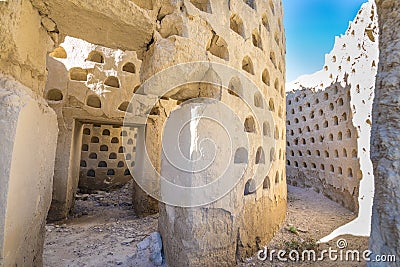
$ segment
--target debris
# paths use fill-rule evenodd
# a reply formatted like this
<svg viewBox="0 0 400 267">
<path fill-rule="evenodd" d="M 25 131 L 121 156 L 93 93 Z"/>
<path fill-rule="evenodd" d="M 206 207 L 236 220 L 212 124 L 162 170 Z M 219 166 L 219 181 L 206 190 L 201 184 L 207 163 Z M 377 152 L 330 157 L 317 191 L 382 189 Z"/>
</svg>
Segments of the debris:
<svg viewBox="0 0 400 267">
<path fill-rule="evenodd" d="M 133 238 L 128 238 L 130 239 L 126 239 L 120 243 L 123 245 L 128 245 L 136 240 Z"/>
</svg>

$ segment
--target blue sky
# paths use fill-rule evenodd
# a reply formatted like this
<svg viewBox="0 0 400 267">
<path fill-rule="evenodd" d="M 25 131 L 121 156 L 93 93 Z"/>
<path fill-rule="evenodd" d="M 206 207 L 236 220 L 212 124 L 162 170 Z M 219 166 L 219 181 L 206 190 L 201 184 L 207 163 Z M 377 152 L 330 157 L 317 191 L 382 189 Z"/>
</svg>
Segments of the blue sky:
<svg viewBox="0 0 400 267">
<path fill-rule="evenodd" d="M 335 36 L 345 33 L 350 21 L 353 20 L 361 6 L 366 0 L 283 0 L 284 12 L 284 21 L 286 33 L 286 37 L 287 53 L 286 57 L 287 77 L 287 83 L 304 74 L 310 74 L 321 69 L 324 64 L 324 58 L 325 54 L 330 52 L 333 47 Z"/>
</svg>

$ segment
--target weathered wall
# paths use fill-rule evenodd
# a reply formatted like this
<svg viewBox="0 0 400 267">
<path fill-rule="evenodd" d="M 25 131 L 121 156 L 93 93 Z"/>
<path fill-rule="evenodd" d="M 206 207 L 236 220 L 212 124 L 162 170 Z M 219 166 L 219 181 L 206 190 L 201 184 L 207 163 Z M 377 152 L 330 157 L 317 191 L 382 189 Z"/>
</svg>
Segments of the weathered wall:
<svg viewBox="0 0 400 267">
<path fill-rule="evenodd" d="M 218 149 L 216 159 L 207 170 L 184 175 L 180 174 L 179 170 L 174 170 L 164 155 L 161 170 L 161 174 L 179 184 L 186 186 L 198 186 L 217 178 L 223 171 L 232 172 L 228 175 L 232 181 L 244 167 L 245 172 L 232 189 L 226 188 L 227 194 L 214 203 L 198 208 L 176 208 L 169 205 L 160 204 L 160 218 L 159 225 L 165 244 L 164 250 L 168 261 L 172 266 L 189 265 L 212 265 L 216 262 L 222 265 L 232 265 L 243 258 L 249 257 L 270 240 L 284 218 L 286 211 L 286 187 L 284 170 L 276 171 L 264 169 L 264 162 L 273 162 L 282 157 L 268 151 L 262 156 L 260 162 L 257 161 L 256 152 L 261 144 L 258 133 L 263 130 L 257 127 L 256 133 L 249 133 L 244 139 L 248 138 L 250 143 L 247 157 L 243 159 L 243 163 L 236 162 L 237 147 L 231 144 L 227 144 L 229 138 L 235 138 L 231 131 L 228 138 L 223 130 L 217 125 L 208 125 L 204 122 L 200 123 L 196 131 L 198 140 L 209 138 L 221 146 L 222 151 Z M 232 101 L 225 101 L 240 119 L 227 122 L 233 128 L 237 122 L 236 131 L 244 131 L 242 124 L 252 111 L 237 97 L 226 92 L 222 95 Z M 200 107 L 200 113 L 207 117 L 210 113 L 226 120 L 231 117 L 220 108 L 211 103 Z M 264 184 L 258 188 L 245 189 L 249 182 L 253 180 L 258 168 L 262 168 L 260 174 L 264 180 Z M 194 136 L 187 133 L 178 138 L 184 140 L 179 144 L 184 147 L 182 153 L 188 154 L 190 141 Z M 190 119 L 191 113 L 187 105 L 183 105 L 180 110 L 174 110 L 183 121 Z M 213 155 L 214 151 L 208 147 L 199 145 L 203 155 Z M 165 136 L 163 142 L 174 143 L 175 135 Z M 175 192 L 180 199 L 186 196 Z M 185 197 L 197 199 L 197 195 Z M 238 142 L 245 142 L 242 138 Z M 193 169 L 199 167 L 194 164 Z"/>
<path fill-rule="evenodd" d="M 154 11 L 152 2 L 160 2 L 158 1 L 150 1 L 150 6 L 142 5 L 137 5 L 144 1 L 114 0 L 105 2 L 100 0 L 93 1 L 91 0 L 84 1 L 74 0 L 62 1 L 64 0 L 31 0 L 32 5 L 40 12 L 43 25 L 47 28 L 51 36 L 57 43 L 61 42 L 65 35 L 73 36 L 79 38 L 84 39 L 90 42 L 103 45 L 108 47 L 140 51 L 145 50 L 147 45 L 151 41 L 156 22 L 157 11 L 160 6 L 154 6 Z"/>
<path fill-rule="evenodd" d="M 84 124 L 83 128 L 82 147 L 80 161 L 79 188 L 82 190 L 108 190 L 119 187 L 129 182 L 132 178 L 130 171 L 126 165 L 125 159 L 129 160 L 134 159 L 131 163 L 131 167 L 135 167 L 137 128 L 131 127 L 123 127 L 119 125 L 110 125 Z M 122 144 L 122 137 L 128 138 L 126 146 Z"/>
<path fill-rule="evenodd" d="M 159 71 L 179 63 L 199 60 L 219 62 L 240 70 L 260 88 L 261 94 L 255 94 L 237 86 L 237 77 L 232 77 L 231 93 L 215 88 L 194 86 L 173 92 L 163 98 L 168 102 L 168 108 L 160 100 L 160 112 L 167 111 L 151 125 L 146 135 L 161 127 L 169 112 L 176 102 L 200 96 L 207 96 L 219 99 L 237 111 L 241 111 L 241 129 L 250 113 L 248 109 L 237 106 L 241 89 L 252 109 L 271 110 L 276 125 L 267 131 L 259 124 L 249 135 L 251 146 L 248 152 L 249 169 L 228 197 L 209 207 L 182 210 L 182 223 L 186 228 L 172 227 L 177 221 L 166 221 L 165 213 L 161 213 L 160 227 L 167 253 L 167 260 L 171 265 L 188 264 L 209 264 L 222 257 L 227 264 L 232 264 L 239 258 L 252 254 L 270 239 L 284 218 L 286 202 L 285 159 L 285 102 L 284 85 L 285 65 L 284 61 L 285 49 L 284 30 L 282 24 L 282 4 L 279 0 L 257 1 L 196 1 L 113 1 L 106 4 L 98 1 L 81 1 L 34 0 L 0 2 L 2 51 L 0 61 L 2 72 L 11 75 L 34 91 L 39 103 L 42 95 L 56 112 L 59 126 L 51 219 L 63 219 L 73 204 L 73 196 L 78 184 L 80 156 L 84 123 L 121 124 L 124 116 L 128 113 L 134 118 L 134 126 L 143 127 L 148 109 L 156 96 L 137 95 L 134 105 L 138 109 L 128 110 L 126 104 L 134 94 L 136 86 Z M 261 135 L 276 139 L 276 148 L 265 147 L 264 161 L 272 161 L 272 170 L 263 172 L 264 186 L 248 191 L 248 185 L 252 180 L 257 161 Z M 45 55 L 55 43 L 60 44 L 66 35 L 75 36 L 110 47 L 137 50 L 137 53 L 109 49 L 89 44 L 81 51 L 74 51 L 76 44 L 66 45 L 63 52 L 60 48 L 47 58 L 49 76 L 45 91 L 46 71 Z M 56 139 L 56 122 L 54 118 L 42 120 L 50 125 L 39 125 L 39 134 L 51 135 L 50 141 Z M 31 175 L 35 181 L 49 178 L 48 173 L 54 169 L 51 162 L 42 168 L 47 175 Z M 31 243 L 25 242 L 21 248 L 13 244 L 9 245 L 20 255 L 29 248 Z M 42 196 L 48 200 L 51 182 L 43 185 L 48 191 L 44 193 L 34 193 L 29 196 Z M 154 146 L 151 160 L 159 164 L 159 147 Z M 182 242 L 190 245 L 185 256 L 179 259 L 178 255 L 183 251 Z M 35 160 L 47 160 L 47 157 L 30 157 L 28 162 L 40 166 Z M 95 60 L 90 52 L 103 52 L 103 60 Z M 35 222 L 36 226 L 44 226 L 43 211 Z M 18 238 L 5 238 L 9 242 L 15 242 L 24 231 L 19 227 L 14 233 L 18 232 Z M 124 69 L 126 62 L 132 60 L 136 70 Z M 207 233 L 204 242 L 195 239 L 202 233 Z M 39 256 L 40 239 L 33 247 Z M 150 137 L 151 141 L 160 140 L 161 133 Z M 47 145 L 50 151 L 56 146 L 43 142 L 35 145 Z M 161 208 L 173 213 L 173 208 L 161 204 Z M 267 220 L 272 223 L 264 223 L 260 230 L 253 227 Z M 36 215 L 30 211 L 26 213 L 24 219 Z M 27 264 L 35 264 L 33 258 L 27 259 Z M 31 112 L 38 118 L 42 117 L 40 112 Z M 223 239 L 221 229 L 228 229 Z M 32 120 L 21 127 L 27 126 L 36 120 Z M 138 59 L 143 57 L 143 67 Z M 41 147 L 30 151 L 42 151 Z M 41 206 L 41 202 L 29 201 Z M 43 230 L 33 236 L 39 237 Z M 202 246 L 202 250 L 198 252 L 198 245 Z M 207 136 L 207 129 L 201 135 Z M 44 200 L 42 211 L 46 208 Z"/>
<path fill-rule="evenodd" d="M 400 220 L 399 216 L 400 198 L 400 149 L 399 145 L 400 139 L 399 131 L 400 113 L 399 103 L 400 91 L 399 85 L 400 79 L 399 75 L 400 71 L 400 30 L 398 26 L 400 23 L 400 2 L 395 0 L 377 0 L 380 34 L 380 57 L 375 92 L 375 97 L 373 111 L 373 124 L 371 142 L 372 142 L 371 157 L 373 162 L 375 179 L 375 193 L 373 209 L 372 225 L 372 229 L 370 241 L 370 249 L 376 254 L 385 254 L 396 255 L 397 261 L 400 254 Z M 398 266 L 398 263 L 381 262 L 378 266 Z M 370 262 L 368 266 L 377 266 L 377 263 Z"/>
<path fill-rule="evenodd" d="M 26 86 L 38 94 L 43 91 L 46 80 L 46 70 L 45 65 L 46 55 L 53 45 L 53 43 L 46 30 L 41 24 L 41 18 L 36 9 L 34 9 L 29 1 L 19 0 L 14 1 L 4 1 L 0 2 L 0 43 L 2 44 L 0 48 L 0 67 L 1 73 L 8 74 L 12 76 Z"/>
<path fill-rule="evenodd" d="M 136 52 L 117 50 L 91 44 L 85 41 L 70 37 L 66 37 L 64 42 L 47 58 L 47 67 L 49 71 L 44 97 L 53 105 L 56 110 L 71 107 L 75 108 L 70 113 L 78 114 L 71 117 L 84 117 L 91 118 L 102 117 L 106 120 L 117 120 L 121 121 L 128 106 L 127 105 L 132 97 L 135 89 L 140 85 L 140 75 L 141 61 L 137 59 Z M 136 109 L 131 112 L 140 113 Z"/>
<path fill-rule="evenodd" d="M 56 141 L 57 137 L 57 123 L 54 111 L 41 99 L 35 96 L 30 89 L 13 80 L 10 76 L 0 75 L 0 82 L 0 130 L 3 134 L 0 143 L 2 150 L 0 161 L 1 198 L 0 225 L 0 265 L 9 266 L 41 265 L 44 236 L 45 219 L 50 205 Z"/>
<path fill-rule="evenodd" d="M 256 131 L 247 135 L 251 145 L 248 152 L 248 170 L 234 189 L 227 196 L 213 204 L 200 208 L 179 208 L 160 204 L 160 219 L 159 226 L 163 239 L 167 263 L 172 266 L 189 265 L 211 265 L 216 262 L 228 265 L 234 264 L 237 259 L 243 258 L 257 251 L 258 247 L 267 243 L 283 220 L 286 211 L 285 148 L 285 118 L 284 67 L 285 43 L 282 25 L 282 7 L 280 1 L 259 1 L 252 7 L 244 2 L 245 1 L 183 1 L 182 7 L 177 6 L 172 14 L 166 16 L 161 22 L 160 30 L 156 33 L 154 43 L 150 47 L 143 60 L 141 76 L 143 80 L 168 67 L 181 63 L 199 60 L 217 62 L 240 70 L 260 88 L 262 104 L 258 103 L 257 97 L 244 87 L 240 89 L 240 79 L 236 77 L 229 77 L 232 81 L 230 89 L 236 93 L 229 93 L 225 90 L 210 92 L 206 86 L 186 87 L 184 91 L 179 88 L 170 92 L 167 96 L 181 101 L 207 95 L 220 100 L 238 113 L 242 124 L 251 113 L 242 102 L 243 97 L 253 109 L 268 110 L 272 112 L 276 127 L 272 126 L 269 135 L 276 139 L 276 148 L 264 148 L 266 161 L 271 160 L 273 164 L 269 173 L 264 173 L 265 185 L 244 195 L 246 183 L 251 181 L 256 166 L 256 153 L 260 145 L 259 134 L 263 132 L 262 125 L 257 127 Z M 164 158 L 161 162 L 161 175 L 171 175 L 174 171 Z M 199 131 L 199 140 L 213 134 Z M 192 174 L 190 179 L 201 180 L 201 175 Z M 216 176 L 211 172 L 203 179 Z M 189 119 L 185 114 L 181 120 Z M 233 87 L 237 78 L 239 83 Z M 171 32 L 171 25 L 176 25 Z M 185 136 L 189 141 L 191 136 Z"/>
<path fill-rule="evenodd" d="M 0 62 L 2 73 L 11 75 L 38 94 L 43 96 L 43 91 L 46 80 L 46 55 L 52 48 L 54 42 L 59 44 L 67 34 L 81 37 L 113 47 L 128 47 L 142 51 L 151 40 L 154 29 L 157 12 L 140 8 L 135 2 L 127 1 L 110 3 L 107 8 L 102 4 L 91 1 L 86 2 L 78 1 L 2 1 L 0 5 L 1 19 L 0 34 L 2 46 Z M 57 218 L 64 218 L 67 211 L 72 204 L 71 188 L 76 188 L 77 179 L 71 179 L 78 173 L 67 168 L 70 166 L 79 167 L 79 163 L 74 160 L 79 150 L 73 149 L 80 141 L 79 130 L 79 123 L 75 123 L 74 119 L 59 119 L 60 125 L 58 148 L 58 154 L 63 153 L 63 157 L 66 161 L 57 160 L 56 176 L 63 176 L 64 185 L 55 190 L 55 195 L 54 199 L 60 207 L 56 209 Z M 55 89 L 52 93 L 52 101 L 59 102 L 60 93 Z M 165 6 L 160 14 L 168 10 L 168 5 Z M 115 32 L 115 24 L 121 30 Z M 60 83 L 68 81 L 65 77 Z"/>
<path fill-rule="evenodd" d="M 302 187 L 310 187 L 320 192 L 351 210 L 358 211 L 358 198 L 359 184 L 362 176 L 357 150 L 357 131 L 352 122 L 352 113 L 350 105 L 350 86 L 342 88 L 340 84 L 335 84 L 322 91 L 315 91 L 308 89 L 298 90 L 288 93 L 287 98 L 287 169 L 288 183 Z"/>
<path fill-rule="evenodd" d="M 177 102 L 170 99 L 166 100 L 161 98 L 153 108 L 150 114 L 147 118 L 146 126 L 139 129 L 142 139 L 138 143 L 137 155 L 140 155 L 136 158 L 137 162 L 134 172 L 134 177 L 147 177 L 151 175 L 159 176 L 161 165 L 161 152 L 162 148 L 161 145 L 163 132 L 162 131 L 164 124 L 172 110 L 177 107 Z M 147 192 L 143 191 L 141 187 L 135 181 L 133 185 L 133 205 L 137 214 L 145 216 L 145 215 L 158 213 L 159 209 L 158 200 L 148 196 Z M 147 152 L 149 163 L 143 156 Z"/>
<path fill-rule="evenodd" d="M 26 92 L 33 100 L 28 103 L 21 101 L 7 114 L 7 119 L 2 120 L 1 127 L 11 131 L 17 127 L 25 130 L 28 126 L 36 132 L 30 136 L 16 134 L 16 139 L 4 139 L 4 149 L 18 146 L 18 155 L 10 153 L 13 157 L 13 161 L 6 157 L 3 165 L 5 172 L 1 177 L 4 181 L 1 194 L 4 199 L 1 216 L 1 263 L 24 265 L 40 265 L 45 218 L 48 208 L 48 202 L 51 197 L 53 159 L 57 136 L 57 122 L 42 99 L 44 94 L 52 105 L 58 105 L 65 95 L 58 90 L 44 92 L 46 80 L 46 56 L 53 48 L 54 43 L 60 43 L 66 35 L 85 37 L 112 47 L 136 49 L 143 52 L 151 41 L 157 16 L 168 13 L 169 4 L 165 4 L 161 9 L 158 0 L 156 8 L 140 1 L 114 1 L 106 9 L 103 2 L 61 1 L 16 1 L 0 1 L 0 69 L 2 74 L 10 75 L 27 87 Z M 73 203 L 73 193 L 77 185 L 82 132 L 82 122 L 75 119 L 68 109 L 55 109 L 58 114 L 60 129 L 57 147 L 58 155 L 62 154 L 63 161 L 57 158 L 56 176 L 61 177 L 61 186 L 55 188 L 53 202 L 60 204 L 56 217 L 63 218 Z M 33 147 L 30 151 L 36 151 L 40 154 L 44 153 L 42 145 L 48 147 L 45 155 L 20 154 L 20 143 Z M 15 186 L 20 186 L 21 174 L 28 183 L 23 184 L 20 189 L 25 190 L 26 185 L 31 185 L 31 191 L 21 197 L 20 191 L 15 192 Z M 14 88 L 2 96 L 8 101 L 13 100 L 17 101 L 20 97 Z M 6 203 L 21 203 L 30 210 L 12 208 L 8 216 Z M 19 158 L 24 159 L 27 166 L 34 165 L 29 174 L 23 173 L 26 169 L 13 166 L 19 164 Z M 35 117 L 29 120 L 25 119 L 25 104 L 30 108 L 29 112 Z M 16 126 L 14 121 L 8 119 L 16 119 L 21 108 L 21 125 Z M 7 218 L 7 224 L 14 227 L 8 227 L 4 237 L 4 222 Z M 7 171 L 11 165 L 14 169 L 11 176 Z M 90 119 L 89 112 L 83 112 L 86 119 Z M 40 111 L 35 110 L 35 103 L 40 107 Z M 31 183 L 40 183 L 36 189 Z M 68 81 L 64 76 L 60 83 Z M 47 138 L 42 142 L 36 142 L 42 138 Z M 51 113 L 48 117 L 41 113 Z M 5 110 L 9 106 L 1 105 Z M 119 119 L 117 123 L 121 124 L 123 120 Z M 36 139 L 33 145 L 31 137 Z M 27 204 L 36 204 L 33 208 Z M 30 197 L 40 197 L 37 199 L 30 199 Z M 116 28 L 124 30 L 116 32 Z M 4 246 L 5 239 L 8 243 Z M 73 96 L 71 101 L 75 103 Z M 65 116 L 59 116 L 62 112 Z M 22 218 L 20 212 L 24 212 Z M 96 117 L 99 113 L 94 112 Z M 41 168 L 39 172 L 36 168 Z"/>
<path fill-rule="evenodd" d="M 336 38 L 333 50 L 326 55 L 324 69 L 313 74 L 302 76 L 288 84 L 287 107 L 288 140 L 287 147 L 288 163 L 287 170 L 290 183 L 299 186 L 313 187 L 317 191 L 323 193 L 351 210 L 357 210 L 360 202 L 365 203 L 362 214 L 369 214 L 372 205 L 373 183 L 372 163 L 369 156 L 372 104 L 374 93 L 375 77 L 378 61 L 378 19 L 374 1 L 370 0 L 362 6 L 355 19 L 350 24 L 345 34 Z M 351 138 L 347 137 L 350 130 Z"/>
<path fill-rule="evenodd" d="M 145 115 L 151 112 L 151 104 L 157 97 L 146 95 L 138 95 L 134 93 L 140 85 L 140 77 L 141 61 L 137 59 L 136 52 L 117 50 L 96 45 L 71 37 L 66 37 L 64 42 L 51 53 L 47 59 L 48 79 L 44 95 L 48 102 L 58 115 L 59 125 L 60 130 L 57 151 L 54 181 L 53 202 L 49 215 L 49 220 L 59 220 L 65 218 L 73 205 L 74 193 L 78 187 L 79 177 L 85 177 L 79 173 L 82 148 L 86 143 L 82 143 L 83 123 L 92 123 L 100 125 L 122 125 L 124 116 L 128 113 L 132 116 L 130 122 L 140 126 L 145 125 L 146 120 Z M 147 195 L 138 193 L 134 197 L 134 203 L 148 202 Z M 148 209 L 156 211 L 157 203 L 153 203 Z M 107 164 L 118 163 L 118 161 L 108 159 Z M 96 167 L 93 171 L 100 173 L 103 169 Z M 135 94 L 135 99 L 129 108 L 129 103 Z M 138 209 L 137 211 L 140 215 L 146 209 Z M 91 171 L 90 167 L 85 167 L 86 172 Z M 121 176 L 126 177 L 125 168 Z M 125 152 L 119 156 L 129 156 Z M 93 185 L 99 188 L 101 184 Z M 135 160 L 131 153 L 131 160 Z M 122 144 L 121 138 L 117 141 Z M 87 158 L 90 154 L 82 156 Z M 107 175 L 107 169 L 103 175 Z M 83 180 L 81 185 L 86 184 Z"/>
<path fill-rule="evenodd" d="M 0 128 L 4 136 L 0 142 L 2 150 L 0 169 L 1 190 L 0 235 L 0 265 L 4 266 L 25 265 L 41 265 L 45 220 L 51 199 L 51 191 L 54 166 L 54 158 L 57 135 L 57 123 L 55 115 L 39 95 L 43 92 L 46 76 L 45 56 L 54 44 L 46 29 L 41 24 L 41 18 L 29 1 L 1 1 L 0 6 L 0 70 L 1 74 L 0 83 Z"/>
</svg>

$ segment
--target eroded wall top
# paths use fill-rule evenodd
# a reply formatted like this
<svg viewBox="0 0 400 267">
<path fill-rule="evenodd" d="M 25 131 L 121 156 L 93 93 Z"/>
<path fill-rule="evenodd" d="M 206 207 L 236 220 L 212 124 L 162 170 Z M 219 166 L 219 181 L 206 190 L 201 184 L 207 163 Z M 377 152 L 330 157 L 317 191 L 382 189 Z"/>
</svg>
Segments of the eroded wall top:
<svg viewBox="0 0 400 267">
<path fill-rule="evenodd" d="M 137 6 L 137 2 L 143 2 L 145 1 L 111 0 L 113 1 L 90 0 L 70 0 L 66 1 L 62 0 L 31 0 L 33 6 L 38 9 L 45 26 L 52 26 L 54 32 L 58 32 L 62 34 L 84 39 L 93 43 L 100 44 L 108 47 L 133 50 L 138 51 L 144 50 L 152 37 L 156 22 L 152 10 L 153 5 L 150 0 L 148 5 Z"/>
<path fill-rule="evenodd" d="M 321 135 L 322 140 L 319 146 L 322 152 L 329 145 L 329 141 L 339 142 L 338 145 L 344 145 L 342 139 L 330 140 L 333 133 L 338 127 L 343 119 L 343 114 L 345 114 L 346 129 L 354 129 L 352 136 L 352 145 L 345 144 L 347 149 L 354 146 L 355 153 L 344 156 L 359 160 L 359 169 L 357 177 L 365 181 L 360 184 L 360 190 L 359 199 L 365 199 L 367 195 L 372 197 L 373 183 L 372 163 L 369 157 L 370 145 L 371 123 L 372 104 L 374 96 L 375 78 L 377 72 L 378 56 L 378 18 L 374 1 L 370 0 L 362 6 L 355 19 L 351 22 L 345 34 L 336 38 L 333 50 L 325 56 L 325 64 L 322 70 L 310 75 L 301 76 L 296 80 L 287 84 L 288 108 L 288 118 L 287 123 L 294 123 L 288 134 L 288 142 L 293 143 L 293 131 L 297 131 L 297 123 L 301 123 L 311 129 L 318 130 L 310 119 L 320 116 L 326 121 L 326 135 Z M 341 179 L 342 171 L 333 164 L 331 169 L 336 175 L 337 182 Z M 343 175 L 345 168 L 343 163 L 335 164 L 343 169 Z M 346 113 L 337 106 L 347 107 Z M 347 176 L 357 176 L 348 172 Z M 351 169 L 358 168 L 356 163 Z M 307 104 L 308 109 L 301 110 Z M 292 157 L 299 157 L 296 153 Z M 300 155 L 299 160 L 304 161 Z M 298 119 L 304 118 L 304 122 Z M 354 198 L 356 194 L 351 193 Z M 310 106 L 310 102 L 315 104 Z"/>
</svg>

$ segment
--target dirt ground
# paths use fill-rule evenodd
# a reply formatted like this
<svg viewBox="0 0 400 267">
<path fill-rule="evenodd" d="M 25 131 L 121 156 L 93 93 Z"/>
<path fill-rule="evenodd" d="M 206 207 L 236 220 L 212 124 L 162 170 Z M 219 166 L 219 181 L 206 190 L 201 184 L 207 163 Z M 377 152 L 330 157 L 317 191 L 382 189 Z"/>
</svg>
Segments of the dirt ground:
<svg viewBox="0 0 400 267">
<path fill-rule="evenodd" d="M 46 235 L 44 251 L 44 266 L 54 267 L 73 266 L 129 266 L 136 254 L 137 250 L 136 245 L 151 233 L 157 231 L 158 223 L 158 215 L 149 216 L 145 218 L 140 218 L 135 215 L 132 208 L 130 184 L 128 184 L 121 189 L 111 192 L 102 192 L 100 191 L 96 194 L 77 194 L 75 208 L 73 217 L 65 221 L 54 224 L 48 224 L 46 227 Z"/>
<path fill-rule="evenodd" d="M 287 216 L 282 228 L 274 237 L 268 245 L 268 251 L 284 249 L 289 250 L 296 248 L 301 244 L 306 244 L 307 247 L 303 246 L 304 249 L 315 249 L 319 258 L 321 251 L 330 247 L 334 250 L 340 250 L 337 246 L 337 240 L 344 239 L 347 243 L 347 247 L 343 249 L 343 259 L 346 259 L 346 250 L 358 250 L 362 253 L 363 251 L 368 249 L 368 237 L 357 237 L 348 235 L 339 237 L 325 244 L 314 244 L 314 242 L 326 236 L 339 227 L 356 218 L 356 214 L 344 208 L 337 203 L 310 189 L 288 186 L 288 207 Z M 247 259 L 247 263 L 240 264 L 237 266 L 272 266 L 276 267 L 283 266 L 309 266 L 328 267 L 344 266 L 348 267 L 355 266 L 365 266 L 365 262 L 340 261 L 340 257 L 335 261 L 330 261 L 327 253 L 324 261 L 315 261 L 294 262 L 289 260 L 286 262 L 279 261 L 277 257 L 273 257 L 273 261 L 270 261 L 269 257 L 264 261 L 258 260 L 257 256 Z"/>
<path fill-rule="evenodd" d="M 133 263 L 132 259 L 137 258 L 137 249 L 136 245 L 151 233 L 157 231 L 158 215 L 141 218 L 135 216 L 130 199 L 131 198 L 130 183 L 118 191 L 109 192 L 98 192 L 94 194 L 77 194 L 77 198 L 73 217 L 65 221 L 54 224 L 47 224 L 46 229 L 46 237 L 44 251 L 44 266 L 54 267 L 73 266 L 141 266 Z M 304 240 L 317 240 L 327 235 L 340 226 L 350 221 L 356 217 L 353 213 L 342 207 L 338 204 L 309 189 L 303 189 L 289 186 L 288 193 L 288 210 L 287 217 L 282 228 L 268 246 L 268 249 L 283 249 L 303 244 Z M 275 266 L 365 266 L 364 262 L 352 262 L 326 261 L 296 263 L 278 261 L 276 257 L 271 263 L 269 259 L 261 261 L 255 256 L 237 266 Z M 347 249 L 358 249 L 362 251 L 368 248 L 368 238 L 348 236 L 338 238 L 345 238 L 348 244 Z M 328 243 L 312 246 L 320 251 L 329 247 L 337 250 L 336 239 Z"/>
</svg>

